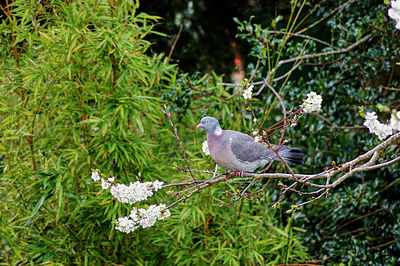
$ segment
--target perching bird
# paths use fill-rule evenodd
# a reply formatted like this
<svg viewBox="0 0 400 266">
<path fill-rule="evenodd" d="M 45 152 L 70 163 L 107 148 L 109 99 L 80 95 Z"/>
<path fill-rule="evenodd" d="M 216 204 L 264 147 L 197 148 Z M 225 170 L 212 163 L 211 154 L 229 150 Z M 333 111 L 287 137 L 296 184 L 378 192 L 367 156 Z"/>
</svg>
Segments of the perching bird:
<svg viewBox="0 0 400 266">
<path fill-rule="evenodd" d="M 216 163 L 232 171 L 253 172 L 258 168 L 267 164 L 271 159 L 281 161 L 273 150 L 267 148 L 265 143 L 254 142 L 256 139 L 246 134 L 231 130 L 224 130 L 221 128 L 217 119 L 212 117 L 203 117 L 200 122 L 197 128 L 204 128 L 207 132 L 207 141 L 210 154 Z M 304 154 L 300 148 L 292 148 L 282 145 L 283 146 L 274 145 L 274 149 L 278 152 L 279 156 L 283 158 L 287 163 L 302 164 L 304 155 Z"/>
</svg>

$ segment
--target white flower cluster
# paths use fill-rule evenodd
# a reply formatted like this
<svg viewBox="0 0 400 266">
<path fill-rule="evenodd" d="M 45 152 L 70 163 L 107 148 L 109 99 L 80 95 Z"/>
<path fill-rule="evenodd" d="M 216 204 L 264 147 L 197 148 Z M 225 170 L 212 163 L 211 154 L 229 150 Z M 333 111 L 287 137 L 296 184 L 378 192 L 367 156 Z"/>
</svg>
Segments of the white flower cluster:
<svg viewBox="0 0 400 266">
<path fill-rule="evenodd" d="M 128 186 L 124 184 L 117 184 L 114 186 L 112 186 L 110 192 L 116 199 L 122 203 L 128 203 L 132 205 L 137 202 L 145 200 L 149 197 L 153 196 L 153 190 L 157 191 L 162 188 L 163 182 L 159 181 L 151 182 L 142 182 L 137 181 L 133 183 L 131 182 Z"/>
<path fill-rule="evenodd" d="M 367 112 L 365 116 L 365 120 L 363 124 L 365 126 L 369 129 L 370 133 L 377 135 L 380 140 L 384 139 L 388 136 L 392 135 L 394 130 L 400 130 L 400 112 L 393 111 L 395 112 L 395 113 L 391 115 L 391 119 L 389 125 L 378 122 L 378 118 L 375 112 Z"/>
<path fill-rule="evenodd" d="M 92 179 L 96 182 L 100 180 L 103 189 L 110 189 L 111 194 L 119 201 L 122 203 L 126 203 L 133 204 L 139 201 L 145 200 L 149 197 L 153 196 L 153 191 L 157 191 L 162 188 L 163 182 L 159 181 L 141 183 L 140 181 L 132 182 L 128 186 L 124 184 L 115 183 L 115 177 L 106 178 L 102 178 L 97 170 L 93 170 L 91 176 Z M 170 212 L 163 203 L 159 205 L 152 205 L 147 209 L 142 209 L 133 208 L 129 216 L 118 218 L 116 229 L 126 233 L 132 232 L 142 225 L 143 228 L 153 226 L 157 220 L 162 220 L 170 216 Z"/>
<path fill-rule="evenodd" d="M 144 228 L 153 226 L 157 220 L 163 220 L 171 215 L 169 210 L 167 209 L 165 204 L 158 205 L 151 205 L 147 210 L 142 208 L 138 209 L 133 207 L 129 216 L 118 218 L 116 229 L 122 232 L 127 233 L 133 232 L 135 230 L 140 227 L 140 226 Z"/>
<path fill-rule="evenodd" d="M 400 30 L 400 0 L 394 0 L 396 1 L 391 1 L 391 7 L 388 11 L 388 13 L 389 17 L 396 21 L 396 25 L 395 28 L 399 30 Z"/>
<path fill-rule="evenodd" d="M 115 179 L 115 177 L 105 178 L 101 178 L 100 173 L 99 175 L 98 169 L 94 169 L 96 170 L 92 170 L 91 176 L 92 180 L 96 182 L 101 180 L 101 185 L 103 189 L 107 189 L 111 187 Z"/>
<path fill-rule="evenodd" d="M 206 139 L 205 141 L 203 141 L 202 145 L 202 149 L 203 153 L 207 156 L 210 155 L 209 149 L 208 147 L 208 143 Z"/>
<path fill-rule="evenodd" d="M 243 98 L 246 99 L 251 99 L 252 97 L 252 90 L 254 87 L 254 85 L 250 85 L 247 89 L 243 91 Z"/>
<path fill-rule="evenodd" d="M 112 177 L 108 178 L 101 178 L 101 185 L 103 189 L 110 189 L 108 188 L 112 187 L 113 182 L 114 184 L 115 177 Z"/>
<path fill-rule="evenodd" d="M 311 91 L 311 92 L 307 94 L 308 99 L 303 100 L 303 105 L 302 103 L 301 107 L 305 113 L 309 113 L 319 111 L 321 110 L 322 97 L 321 96 L 316 94 L 315 92 Z"/>
<path fill-rule="evenodd" d="M 254 142 L 261 142 L 262 141 L 262 137 L 260 136 L 255 136 L 254 138 Z"/>
<path fill-rule="evenodd" d="M 391 119 L 390 121 L 391 125 L 394 130 L 400 130 L 400 111 L 394 110 L 393 110 L 391 115 Z"/>
<path fill-rule="evenodd" d="M 95 170 L 93 170 L 91 176 L 91 178 L 94 179 L 92 180 L 96 182 L 100 180 L 101 178 L 99 174 L 97 169 Z"/>
</svg>

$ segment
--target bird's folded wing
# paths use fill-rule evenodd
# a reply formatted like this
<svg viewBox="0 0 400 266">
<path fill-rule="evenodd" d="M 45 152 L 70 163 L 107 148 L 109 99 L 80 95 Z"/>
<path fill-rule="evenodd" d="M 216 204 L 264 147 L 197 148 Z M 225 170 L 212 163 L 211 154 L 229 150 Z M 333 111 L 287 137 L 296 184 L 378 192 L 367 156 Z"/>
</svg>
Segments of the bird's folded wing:
<svg viewBox="0 0 400 266">
<path fill-rule="evenodd" d="M 274 156 L 274 152 L 265 147 L 266 143 L 261 143 L 255 142 L 253 137 L 239 132 L 226 130 L 225 132 L 226 136 L 230 139 L 230 146 L 232 152 L 238 160 L 245 162 L 253 162 L 261 160 L 269 159 L 269 158 Z"/>
</svg>

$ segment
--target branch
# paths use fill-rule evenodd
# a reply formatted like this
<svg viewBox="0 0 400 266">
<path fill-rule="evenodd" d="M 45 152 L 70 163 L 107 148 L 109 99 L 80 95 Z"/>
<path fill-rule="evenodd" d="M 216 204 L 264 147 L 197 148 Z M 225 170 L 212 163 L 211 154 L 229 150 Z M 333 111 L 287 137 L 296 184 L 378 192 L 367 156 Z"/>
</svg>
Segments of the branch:
<svg viewBox="0 0 400 266">
<path fill-rule="evenodd" d="M 318 57 L 330 55 L 335 54 L 346 53 L 353 49 L 357 46 L 366 41 L 373 35 L 370 34 L 368 35 L 363 37 L 363 38 L 351 45 L 346 48 L 339 50 L 332 51 L 314 54 L 305 55 L 297 57 L 279 61 L 277 65 L 276 69 L 280 66 L 284 64 L 293 62 L 299 60 L 303 60 Z"/>
<path fill-rule="evenodd" d="M 278 31 L 268 31 L 268 33 L 276 34 L 280 34 L 284 35 L 286 34 L 290 36 L 294 36 L 303 38 L 315 41 L 330 47 L 336 50 L 340 50 L 339 49 L 327 42 L 321 40 L 317 38 L 311 36 L 298 33 L 294 33 Z"/>
<path fill-rule="evenodd" d="M 400 161 L 400 155 L 395 158 L 379 164 L 375 164 L 379 157 L 384 151 L 389 146 L 400 143 L 400 132 L 397 133 L 365 153 L 348 162 L 339 165 L 320 173 L 311 175 L 303 174 L 295 174 L 281 157 L 281 159 L 290 173 L 243 173 L 243 176 L 251 179 L 233 179 L 233 182 L 250 182 L 246 187 L 239 192 L 235 193 L 226 193 L 233 198 L 228 203 L 219 203 L 222 205 L 230 205 L 241 199 L 250 200 L 256 200 L 260 197 L 252 197 L 262 192 L 266 188 L 268 183 L 263 185 L 263 187 L 254 192 L 247 192 L 257 181 L 264 179 L 285 179 L 295 181 L 290 185 L 286 185 L 280 182 L 282 190 L 279 200 L 273 205 L 276 206 L 284 199 L 285 194 L 289 191 L 303 195 L 312 195 L 311 199 L 295 205 L 294 208 L 297 208 L 317 200 L 321 198 L 348 178 L 356 173 L 374 170 L 391 165 Z M 163 188 L 172 187 L 178 187 L 191 186 L 191 187 L 172 193 L 176 195 L 186 194 L 167 207 L 167 209 L 191 197 L 195 194 L 210 186 L 224 181 L 231 182 L 228 178 L 235 175 L 228 172 L 208 179 L 175 183 L 164 185 Z M 315 191 L 301 191 L 295 188 L 299 184 L 317 188 Z M 318 179 L 327 179 L 324 185 L 312 182 Z M 199 172 L 212 175 L 212 171 L 195 170 Z M 340 175 L 334 182 L 330 183 L 331 179 L 337 175 Z"/>
<path fill-rule="evenodd" d="M 270 179 L 278 179 L 276 178 L 290 179 L 298 182 L 304 184 L 320 188 L 334 188 L 337 186 L 349 177 L 357 173 L 362 172 L 373 170 L 380 168 L 385 167 L 400 161 L 400 156 L 397 157 L 389 161 L 379 164 L 374 165 L 380 154 L 388 147 L 394 144 L 400 140 L 400 132 L 398 132 L 386 140 L 369 151 L 344 164 L 314 175 L 294 174 L 294 177 L 290 174 L 280 173 L 267 173 L 263 174 L 249 173 L 243 173 L 243 176 L 247 177 L 251 177 L 259 179 L 267 178 Z M 348 172 L 338 178 L 337 180 L 330 184 L 322 185 L 311 183 L 310 180 L 331 178 L 340 173 L 345 172 L 343 171 L 348 170 Z M 363 164 L 359 165 L 359 164 L 368 159 L 370 160 Z"/>
<path fill-rule="evenodd" d="M 170 50 L 168 57 L 168 62 L 171 58 L 172 54 L 174 50 L 178 40 L 181 34 L 183 27 L 183 25 L 180 26 L 180 27 L 177 35 Z"/>
<path fill-rule="evenodd" d="M 330 16 L 337 11 L 339 11 L 343 9 L 345 7 L 351 3 L 352 3 L 358 0 L 349 0 L 335 9 L 331 11 L 331 12 L 324 16 L 320 19 L 309 26 L 299 31 L 298 33 L 304 32 L 318 24 Z"/>
<path fill-rule="evenodd" d="M 164 112 L 167 116 L 169 120 L 169 122 L 174 132 L 175 136 L 176 140 L 177 139 L 179 147 L 181 150 L 185 161 L 187 165 L 187 167 L 193 180 L 196 181 L 196 179 L 193 174 L 190 168 L 190 166 L 188 160 L 187 160 L 185 152 L 182 146 L 182 144 L 177 133 L 177 131 L 173 124 L 170 113 L 168 111 L 166 106 L 164 104 Z"/>
<path fill-rule="evenodd" d="M 270 76 L 275 72 L 276 72 L 279 67 L 284 64 L 301 61 L 299 62 L 301 62 L 308 59 L 320 57 L 329 55 L 336 54 L 346 53 L 363 43 L 367 41 L 372 35 L 370 34 L 365 36 L 358 41 L 347 47 L 343 49 L 326 52 L 306 55 L 296 57 L 279 61 L 274 68 L 269 72 L 268 73 L 266 78 L 262 81 L 254 82 L 248 85 L 258 85 L 265 84 L 266 81 L 268 81 Z M 219 83 L 216 85 L 231 86 L 241 86 L 241 84 L 231 83 Z M 296 63 L 294 67 L 289 70 L 290 73 L 300 65 L 300 63 Z M 284 77 L 285 77 L 290 74 L 288 73 L 289 74 L 284 74 L 283 76 L 276 79 L 273 80 L 275 81 L 279 80 Z M 257 95 L 261 92 L 264 87 L 263 85 L 262 88 L 256 93 Z M 230 96 L 228 99 L 232 98 L 234 95 Z"/>
</svg>

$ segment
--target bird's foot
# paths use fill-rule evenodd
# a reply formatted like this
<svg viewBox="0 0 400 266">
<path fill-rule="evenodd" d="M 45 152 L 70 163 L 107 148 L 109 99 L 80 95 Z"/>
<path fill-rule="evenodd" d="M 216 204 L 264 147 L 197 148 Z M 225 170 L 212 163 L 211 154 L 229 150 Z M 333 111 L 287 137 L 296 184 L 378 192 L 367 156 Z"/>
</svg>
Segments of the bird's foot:
<svg viewBox="0 0 400 266">
<path fill-rule="evenodd" d="M 235 174 L 235 176 L 242 177 L 243 177 L 243 171 L 236 171 Z"/>
</svg>

